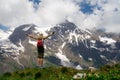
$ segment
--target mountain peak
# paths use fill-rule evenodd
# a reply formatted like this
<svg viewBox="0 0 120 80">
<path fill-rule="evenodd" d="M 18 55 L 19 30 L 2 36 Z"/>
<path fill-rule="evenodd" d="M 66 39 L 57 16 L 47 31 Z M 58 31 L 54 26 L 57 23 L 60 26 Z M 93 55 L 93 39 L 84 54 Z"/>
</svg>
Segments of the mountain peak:
<svg viewBox="0 0 120 80">
<path fill-rule="evenodd" d="M 33 30 L 35 30 L 36 25 L 32 24 L 24 24 L 26 25 L 22 25 L 16 28 L 13 33 L 9 36 L 10 41 L 15 44 L 20 41 L 19 40 L 19 39 L 24 40 L 26 39 L 26 35 L 24 34 L 28 33 L 32 33 Z"/>
</svg>

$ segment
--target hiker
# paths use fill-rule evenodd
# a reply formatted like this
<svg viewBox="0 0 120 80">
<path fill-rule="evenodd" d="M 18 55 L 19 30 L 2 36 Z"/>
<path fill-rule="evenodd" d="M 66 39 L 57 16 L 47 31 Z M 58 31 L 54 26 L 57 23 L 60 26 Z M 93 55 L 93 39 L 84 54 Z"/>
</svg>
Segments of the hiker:
<svg viewBox="0 0 120 80">
<path fill-rule="evenodd" d="M 37 60 L 40 67 L 41 66 L 42 67 L 43 66 L 43 62 L 44 52 L 44 45 L 43 41 L 54 34 L 54 32 L 51 32 L 53 33 L 46 35 L 48 36 L 43 36 L 42 32 L 41 34 L 40 32 L 38 36 L 34 36 L 30 34 L 25 34 L 31 38 L 35 39 L 36 41 L 37 39 L 37 44 L 38 58 Z"/>
</svg>

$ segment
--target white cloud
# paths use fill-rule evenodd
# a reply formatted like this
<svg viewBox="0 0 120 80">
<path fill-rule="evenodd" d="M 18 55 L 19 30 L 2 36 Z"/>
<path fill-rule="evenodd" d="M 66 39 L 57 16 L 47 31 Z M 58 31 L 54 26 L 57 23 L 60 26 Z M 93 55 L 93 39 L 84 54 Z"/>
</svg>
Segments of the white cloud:
<svg viewBox="0 0 120 80">
<path fill-rule="evenodd" d="M 71 0 L 41 0 L 41 2 L 39 6 L 38 5 L 38 10 L 36 11 L 34 10 L 32 2 L 30 2 L 27 0 L 12 0 L 4 1 L 6 0 L 1 0 L 0 5 L 0 11 L 1 11 L 0 15 L 1 19 L 0 17 L 0 23 L 4 25 L 15 27 L 20 25 L 22 24 L 33 23 L 39 26 L 47 27 L 52 25 L 57 24 L 66 20 L 65 19 L 69 18 L 68 17 L 72 19 L 74 17 L 70 17 L 73 16 L 77 17 L 79 12 L 77 11 L 79 11 L 79 7 L 76 3 Z M 75 21 L 75 17 L 73 20 Z"/>
<path fill-rule="evenodd" d="M 106 30 L 112 32 L 113 31 L 114 32 L 118 31 L 116 32 L 120 32 L 119 29 L 120 31 L 120 1 L 118 1 L 110 0 L 108 3 L 102 6 L 104 11 L 103 12 L 103 16 L 102 17 L 103 19 L 101 25 L 102 26 L 106 28 Z"/>
<path fill-rule="evenodd" d="M 120 24 L 120 0 L 116 1 L 117 0 L 100 0 L 102 1 L 98 0 L 100 1 L 96 0 L 91 0 L 91 4 L 93 5 L 97 4 L 100 8 L 101 7 L 102 10 L 99 10 L 95 9 L 94 12 L 97 17 L 94 19 L 90 18 L 90 15 L 89 18 L 92 19 L 93 23 L 95 20 L 95 24 L 97 21 L 96 27 L 103 28 L 105 28 L 107 32 L 120 32 L 119 29 L 120 31 L 120 26 L 119 28 Z"/>
<path fill-rule="evenodd" d="M 119 30 L 120 22 L 120 9 L 119 4 L 120 6 L 120 0 L 116 1 L 117 0 L 86 0 L 87 1 L 92 5 L 98 5 L 100 8 L 101 6 L 101 10 L 98 10 L 96 6 L 96 8 L 94 8 L 94 10 L 93 14 L 83 14 L 80 10 L 81 8 L 78 3 L 79 3 L 85 0 L 83 0 L 41 0 L 40 5 L 39 3 L 38 8 L 36 11 L 33 7 L 33 3 L 28 0 L 1 0 L 0 3 L 0 24 L 6 25 L 7 26 L 16 27 L 22 24 L 30 24 L 32 23 L 37 25 L 41 27 L 46 27 L 46 28 L 51 26 L 62 22 L 66 20 L 64 19 L 67 19 L 72 22 L 73 22 L 78 26 L 81 28 L 89 28 L 93 27 L 104 28 L 108 31 L 111 31 L 116 32 L 116 31 L 120 32 Z"/>
<path fill-rule="evenodd" d="M 8 1 L 4 0 L 1 0 L 0 3 L 0 23 L 4 25 L 16 27 L 14 26 L 17 26 L 21 24 L 28 23 L 32 21 L 31 18 L 32 20 L 32 16 L 33 18 L 35 14 L 33 12 L 32 3 L 29 2 L 29 4 L 27 0 L 6 0 Z"/>
<path fill-rule="evenodd" d="M 74 6 L 76 5 L 71 2 L 67 0 L 66 1 L 60 0 L 59 1 L 58 3 L 58 0 L 53 0 L 47 1 L 49 0 L 43 0 L 43 2 L 41 2 L 40 7 L 38 10 L 38 14 L 42 20 L 45 24 L 52 24 L 61 22 L 65 20 L 67 16 L 74 15 L 74 12 L 75 14 L 78 9 L 77 8 L 79 7 Z"/>
</svg>

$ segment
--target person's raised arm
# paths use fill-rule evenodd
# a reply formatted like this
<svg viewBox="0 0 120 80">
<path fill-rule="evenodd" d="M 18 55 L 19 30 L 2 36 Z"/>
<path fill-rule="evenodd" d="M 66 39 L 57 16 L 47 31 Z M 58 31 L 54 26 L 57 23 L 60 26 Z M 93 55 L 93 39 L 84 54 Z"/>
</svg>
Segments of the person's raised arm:
<svg viewBox="0 0 120 80">
<path fill-rule="evenodd" d="M 38 38 L 32 35 L 28 34 L 26 34 L 27 36 L 36 40 L 38 39 Z"/>
<path fill-rule="evenodd" d="M 43 37 L 43 39 L 46 39 L 54 34 L 55 34 L 55 32 L 51 32 L 53 33 L 46 35 L 48 36 Z"/>
</svg>

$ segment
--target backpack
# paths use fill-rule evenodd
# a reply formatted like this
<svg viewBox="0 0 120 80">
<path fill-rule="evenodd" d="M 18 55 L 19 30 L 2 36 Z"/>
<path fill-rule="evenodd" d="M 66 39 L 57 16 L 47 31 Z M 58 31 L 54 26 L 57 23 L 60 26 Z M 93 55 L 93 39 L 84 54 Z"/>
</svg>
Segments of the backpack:
<svg viewBox="0 0 120 80">
<path fill-rule="evenodd" d="M 40 46 L 38 47 L 43 46 L 43 40 L 38 40 L 37 42 L 37 46 Z"/>
</svg>

